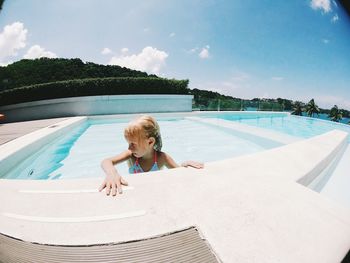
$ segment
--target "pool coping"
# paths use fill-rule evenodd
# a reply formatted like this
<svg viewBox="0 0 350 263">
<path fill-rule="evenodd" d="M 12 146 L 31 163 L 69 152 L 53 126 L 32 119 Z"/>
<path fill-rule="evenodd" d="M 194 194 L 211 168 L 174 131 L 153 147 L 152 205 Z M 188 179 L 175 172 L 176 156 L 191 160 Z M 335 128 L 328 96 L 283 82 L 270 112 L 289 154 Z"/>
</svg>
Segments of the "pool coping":
<svg viewBox="0 0 350 263">
<path fill-rule="evenodd" d="M 9 200 L 0 206 L 0 232 L 12 236 L 30 241 L 54 244 L 85 244 L 122 241 L 147 237 L 195 225 L 199 228 L 209 243 L 224 262 L 248 262 L 258 258 L 260 262 L 282 261 L 287 262 L 339 262 L 345 255 L 350 245 L 350 211 L 296 182 L 310 173 L 316 173 L 315 168 L 328 162 L 330 157 L 346 143 L 347 133 L 340 131 L 332 132 L 259 153 L 210 163 L 202 170 L 180 168 L 155 172 L 150 176 L 145 175 L 127 178 L 132 188 L 125 191 L 123 195 L 112 198 L 96 191 L 102 179 L 86 179 L 51 181 L 0 180 L 0 196 L 2 200 Z M 73 218 L 90 217 L 105 215 L 118 215 L 130 211 L 147 211 L 144 215 L 120 219 L 84 222 L 41 222 L 9 217 L 3 213 L 10 213 L 20 215 L 62 218 L 67 215 Z M 47 193 L 41 191 L 94 190 L 85 192 Z M 40 192 L 31 194 L 22 190 L 35 190 Z M 110 229 L 106 232 L 100 229 Z"/>
<path fill-rule="evenodd" d="M 48 126 L 37 130 L 10 141 L 0 146 L 0 165 L 3 174 L 10 169 L 15 166 L 18 161 L 23 159 L 35 152 L 39 150 L 40 148 L 51 140 L 56 138 L 72 128 L 75 127 L 86 120 L 88 117 L 71 117 L 73 118 L 68 118 L 55 124 L 48 125 Z"/>
</svg>

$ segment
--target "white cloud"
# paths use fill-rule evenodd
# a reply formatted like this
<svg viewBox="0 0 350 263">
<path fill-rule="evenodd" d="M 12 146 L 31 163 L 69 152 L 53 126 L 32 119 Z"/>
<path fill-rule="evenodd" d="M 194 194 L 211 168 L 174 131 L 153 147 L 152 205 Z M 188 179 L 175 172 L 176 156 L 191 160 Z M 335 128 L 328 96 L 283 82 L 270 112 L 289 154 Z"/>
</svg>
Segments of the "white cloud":
<svg viewBox="0 0 350 263">
<path fill-rule="evenodd" d="M 127 48 L 122 48 L 121 51 L 121 52 L 124 56 L 127 52 L 128 54 L 129 49 Z"/>
<path fill-rule="evenodd" d="M 170 39 L 171 38 L 175 36 L 175 33 L 173 32 L 169 34 Z"/>
<path fill-rule="evenodd" d="M 334 23 L 339 20 L 339 16 L 336 14 L 332 17 L 331 21 Z"/>
<path fill-rule="evenodd" d="M 7 60 L 6 62 L 1 62 L 0 60 L 0 66 L 4 66 L 3 67 L 13 63 L 15 62 L 11 60 Z"/>
<path fill-rule="evenodd" d="M 248 73 L 242 72 L 237 72 L 237 74 L 236 72 L 232 78 L 231 76 L 231 80 L 236 81 L 242 82 L 247 80 L 250 79 L 250 75 Z"/>
<path fill-rule="evenodd" d="M 168 56 L 166 52 L 158 50 L 158 49 L 148 46 L 143 49 L 140 54 L 135 54 L 127 56 L 123 55 L 119 57 L 114 57 L 110 60 L 109 64 L 113 65 L 117 65 L 133 69 L 144 71 L 151 73 L 158 74 L 165 64 L 165 61 Z"/>
<path fill-rule="evenodd" d="M 328 44 L 329 42 L 329 40 L 327 39 L 322 39 L 322 41 L 324 44 Z"/>
<path fill-rule="evenodd" d="M 222 81 L 224 82 L 219 83 L 219 86 L 222 86 L 226 88 L 232 89 L 236 89 L 237 87 L 237 85 L 235 83 L 227 81 Z"/>
<path fill-rule="evenodd" d="M 250 80 L 251 76 L 246 73 L 238 73 L 241 75 L 237 75 L 229 79 L 221 81 L 217 81 L 202 83 L 195 83 L 194 85 L 201 89 L 213 91 L 223 94 L 228 95 L 235 97 L 240 97 L 242 98 L 247 97 L 247 94 L 251 93 L 251 85 Z M 254 91 L 252 97 L 253 99 L 255 91 Z"/>
<path fill-rule="evenodd" d="M 275 76 L 271 78 L 272 80 L 276 81 L 280 81 L 284 79 L 283 77 Z"/>
<path fill-rule="evenodd" d="M 26 54 L 23 57 L 23 58 L 28 59 L 32 59 L 44 57 L 53 58 L 57 58 L 57 55 L 54 53 L 50 51 L 47 51 L 43 48 L 38 45 L 33 45 L 35 46 L 30 47 Z"/>
<path fill-rule="evenodd" d="M 329 95 L 320 95 L 315 97 L 315 102 L 321 106 L 319 107 L 329 108 L 334 107 L 332 106 L 336 105 L 340 108 L 343 108 L 349 110 L 350 108 L 350 101 L 345 99 L 342 97 L 335 96 Z"/>
<path fill-rule="evenodd" d="M 12 56 L 16 56 L 17 54 L 17 50 L 24 48 L 26 44 L 27 29 L 25 29 L 23 23 L 19 22 L 16 22 L 10 25 L 6 25 L 3 30 L 0 34 L 0 63 L 4 64 L 4 61 L 7 57 Z"/>
<path fill-rule="evenodd" d="M 199 57 L 203 59 L 205 59 L 209 58 L 210 54 L 209 53 L 209 48 L 211 48 L 207 45 L 206 47 L 202 48 L 201 52 L 199 53 Z"/>
<path fill-rule="evenodd" d="M 260 98 L 262 99 L 266 99 L 270 98 L 270 97 L 269 93 L 266 92 L 262 94 Z"/>
<path fill-rule="evenodd" d="M 106 55 L 112 53 L 112 51 L 108 48 L 104 48 L 101 52 L 102 55 Z"/>
<path fill-rule="evenodd" d="M 311 6 L 314 10 L 321 9 L 326 13 L 330 12 L 331 10 L 331 5 L 330 0 L 312 0 L 310 6 L 311 4 Z"/>
</svg>

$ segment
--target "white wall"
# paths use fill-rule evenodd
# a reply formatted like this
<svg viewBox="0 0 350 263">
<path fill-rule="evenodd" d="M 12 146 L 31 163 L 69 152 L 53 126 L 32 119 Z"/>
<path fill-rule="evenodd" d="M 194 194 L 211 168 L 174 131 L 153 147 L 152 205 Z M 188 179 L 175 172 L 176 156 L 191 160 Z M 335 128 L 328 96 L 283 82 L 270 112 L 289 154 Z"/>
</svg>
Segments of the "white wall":
<svg viewBox="0 0 350 263">
<path fill-rule="evenodd" d="M 29 120 L 48 118 L 75 116 L 98 115 L 116 114 L 125 113 L 158 112 L 181 112 L 192 111 L 192 103 L 193 95 L 116 95 L 110 96 L 95 96 L 77 97 L 46 100 L 9 105 L 0 107 L 0 112 L 6 115 L 5 122 L 9 122 Z"/>
</svg>

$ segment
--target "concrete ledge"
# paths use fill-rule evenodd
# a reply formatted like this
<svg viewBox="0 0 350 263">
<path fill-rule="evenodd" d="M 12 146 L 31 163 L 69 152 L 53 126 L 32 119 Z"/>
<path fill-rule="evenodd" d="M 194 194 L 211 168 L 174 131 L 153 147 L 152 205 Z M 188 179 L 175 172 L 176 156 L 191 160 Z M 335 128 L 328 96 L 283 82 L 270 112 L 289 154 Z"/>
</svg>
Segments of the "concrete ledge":
<svg viewBox="0 0 350 263">
<path fill-rule="evenodd" d="M 37 101 L 4 106 L 0 107 L 0 112 L 6 115 L 5 122 L 10 122 L 39 119 L 61 117 L 110 114 L 151 112 L 187 112 L 192 111 L 192 103 L 193 95 L 109 95 L 107 96 L 95 96 L 77 97 L 57 99 Z"/>
<path fill-rule="evenodd" d="M 207 168 L 222 172 L 221 166 L 225 167 L 225 165 L 230 159 L 230 165 L 237 169 L 237 166 L 244 166 L 246 171 L 259 169 L 264 170 L 267 166 L 269 171 L 274 173 L 276 177 L 298 182 L 304 185 L 308 185 L 312 179 L 320 173 L 326 166 L 330 164 L 332 160 L 337 154 L 342 152 L 347 143 L 348 134 L 345 132 L 337 130 L 333 130 L 333 131 L 317 136 L 280 147 L 272 149 L 259 153 L 253 155 L 234 158 L 211 163 L 207 164 Z"/>
</svg>

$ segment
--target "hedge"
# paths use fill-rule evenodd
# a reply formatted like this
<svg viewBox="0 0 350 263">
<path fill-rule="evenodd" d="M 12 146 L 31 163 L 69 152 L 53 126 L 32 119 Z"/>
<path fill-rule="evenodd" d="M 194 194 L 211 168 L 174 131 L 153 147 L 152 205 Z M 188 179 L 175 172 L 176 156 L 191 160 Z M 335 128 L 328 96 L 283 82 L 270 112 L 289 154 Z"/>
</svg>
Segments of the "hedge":
<svg viewBox="0 0 350 263">
<path fill-rule="evenodd" d="M 32 101 L 70 97 L 102 95 L 115 95 L 138 94 L 189 94 L 188 84 L 189 80 L 181 80 L 158 78 L 132 78 L 129 77 L 125 78 L 103 78 L 81 79 L 54 82 L 34 85 L 17 88 L 0 92 L 0 106 Z"/>
<path fill-rule="evenodd" d="M 277 103 L 271 102 L 260 102 L 259 107 L 259 109 L 257 110 L 264 111 L 283 111 L 284 109 L 283 110 L 283 105 L 280 104 L 276 102 Z"/>
</svg>

